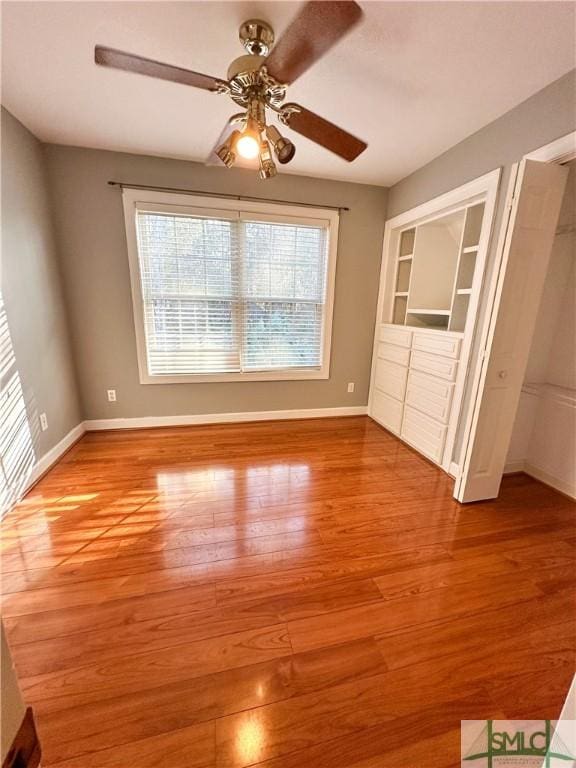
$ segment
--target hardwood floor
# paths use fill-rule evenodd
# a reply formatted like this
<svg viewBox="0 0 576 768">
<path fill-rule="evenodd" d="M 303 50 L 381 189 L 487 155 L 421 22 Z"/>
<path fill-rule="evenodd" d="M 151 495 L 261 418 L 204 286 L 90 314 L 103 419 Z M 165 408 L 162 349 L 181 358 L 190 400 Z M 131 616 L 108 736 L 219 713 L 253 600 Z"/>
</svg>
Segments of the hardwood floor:
<svg viewBox="0 0 576 768">
<path fill-rule="evenodd" d="M 87 434 L 5 519 L 3 535 L 3 614 L 25 698 L 35 709 L 46 765 L 61 768 L 337 768 L 451 768 L 460 764 L 460 719 L 558 717 L 574 668 L 576 641 L 574 598 L 576 590 L 576 504 L 526 476 L 506 477 L 500 500 L 463 507 L 451 499 L 452 480 L 368 419 L 367 417 Z"/>
</svg>

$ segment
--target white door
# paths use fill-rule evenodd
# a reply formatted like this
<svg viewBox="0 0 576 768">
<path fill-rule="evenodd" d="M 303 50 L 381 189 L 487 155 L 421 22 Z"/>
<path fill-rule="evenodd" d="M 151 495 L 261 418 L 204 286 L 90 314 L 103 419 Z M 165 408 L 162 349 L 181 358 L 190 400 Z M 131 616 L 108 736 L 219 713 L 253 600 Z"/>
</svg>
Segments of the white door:
<svg viewBox="0 0 576 768">
<path fill-rule="evenodd" d="M 498 495 L 524 376 L 568 171 L 560 165 L 524 160 L 520 166 L 504 244 L 496 295 L 477 397 L 472 413 L 470 429 L 465 441 L 461 473 L 456 481 L 454 495 L 461 503 L 491 498 Z"/>
</svg>

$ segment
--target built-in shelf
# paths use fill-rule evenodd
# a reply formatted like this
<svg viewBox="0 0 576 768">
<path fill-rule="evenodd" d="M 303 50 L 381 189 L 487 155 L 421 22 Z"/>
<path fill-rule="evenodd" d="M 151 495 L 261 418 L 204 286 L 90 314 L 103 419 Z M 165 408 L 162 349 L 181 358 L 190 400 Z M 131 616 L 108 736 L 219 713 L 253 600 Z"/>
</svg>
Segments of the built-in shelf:
<svg viewBox="0 0 576 768">
<path fill-rule="evenodd" d="M 393 324 L 421 328 L 461 332 L 465 330 L 469 306 L 475 308 L 472 292 L 479 254 L 485 203 L 481 202 L 465 206 L 399 232 L 393 281 L 390 291 L 391 317 Z"/>
<path fill-rule="evenodd" d="M 408 310 L 406 316 L 405 324 L 412 327 L 425 328 L 433 328 L 439 330 L 447 330 L 449 325 L 450 317 L 450 313 L 446 311 L 414 310 Z"/>
<path fill-rule="evenodd" d="M 411 258 L 415 248 L 415 238 L 416 230 L 413 226 L 413 228 L 403 231 L 400 237 L 399 257 L 406 257 Z"/>
<path fill-rule="evenodd" d="M 409 309 L 406 311 L 410 314 L 429 315 L 437 315 L 450 316 L 450 310 L 436 309 Z"/>
</svg>

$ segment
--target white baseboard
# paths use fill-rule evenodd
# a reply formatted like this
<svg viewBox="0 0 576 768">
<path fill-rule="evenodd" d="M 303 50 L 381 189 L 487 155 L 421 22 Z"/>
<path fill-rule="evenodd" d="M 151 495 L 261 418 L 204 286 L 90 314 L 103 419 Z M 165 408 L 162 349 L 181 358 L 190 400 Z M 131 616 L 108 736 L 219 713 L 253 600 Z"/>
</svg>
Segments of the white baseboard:
<svg viewBox="0 0 576 768">
<path fill-rule="evenodd" d="M 516 460 L 505 465 L 504 474 L 509 474 L 522 472 L 546 484 L 572 498 L 576 499 L 576 485 L 559 478 L 523 460 Z"/>
<path fill-rule="evenodd" d="M 303 419 L 366 415 L 368 406 L 352 406 L 342 407 L 290 410 L 281 410 L 191 415 L 141 417 L 125 418 L 88 420 L 84 422 L 85 430 L 90 431 L 163 427 L 261 421 Z"/>
<path fill-rule="evenodd" d="M 541 469 L 527 462 L 524 465 L 524 472 L 538 480 L 575 499 L 576 499 L 576 485 L 556 477 Z"/>
<path fill-rule="evenodd" d="M 34 466 L 29 476 L 23 489 L 22 493 L 26 493 L 32 485 L 58 461 L 65 452 L 84 434 L 86 430 L 84 422 L 81 422 L 68 433 L 51 449 L 38 460 Z"/>
<path fill-rule="evenodd" d="M 512 474 L 525 471 L 525 461 L 521 459 L 519 460 L 515 460 L 507 462 L 503 470 L 503 474 Z"/>
</svg>

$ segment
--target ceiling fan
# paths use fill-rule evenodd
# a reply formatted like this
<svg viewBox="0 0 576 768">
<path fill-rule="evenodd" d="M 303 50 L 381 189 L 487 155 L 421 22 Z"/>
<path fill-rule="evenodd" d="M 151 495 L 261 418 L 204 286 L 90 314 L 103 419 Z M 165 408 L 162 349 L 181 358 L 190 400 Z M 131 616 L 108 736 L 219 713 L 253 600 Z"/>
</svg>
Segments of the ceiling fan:
<svg viewBox="0 0 576 768">
<path fill-rule="evenodd" d="M 274 34 L 272 27 L 262 20 L 252 19 L 243 23 L 239 31 L 240 39 L 247 53 L 231 62 L 225 80 L 99 45 L 95 49 L 95 62 L 100 65 L 142 74 L 230 96 L 244 111 L 231 117 L 212 152 L 224 166 L 231 167 L 238 161 L 258 161 L 260 178 L 266 179 L 275 176 L 277 171 L 273 157 L 281 164 L 291 162 L 296 150 L 294 144 L 282 135 L 276 126 L 266 122 L 266 110 L 274 111 L 281 123 L 350 162 L 360 155 L 367 147 L 366 143 L 302 106 L 292 103 L 284 103 L 287 87 L 315 63 L 361 19 L 363 12 L 357 3 L 350 0 L 313 0 L 306 3 L 273 48 Z"/>
</svg>

